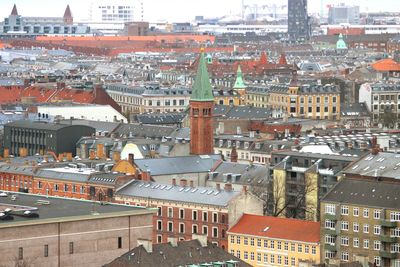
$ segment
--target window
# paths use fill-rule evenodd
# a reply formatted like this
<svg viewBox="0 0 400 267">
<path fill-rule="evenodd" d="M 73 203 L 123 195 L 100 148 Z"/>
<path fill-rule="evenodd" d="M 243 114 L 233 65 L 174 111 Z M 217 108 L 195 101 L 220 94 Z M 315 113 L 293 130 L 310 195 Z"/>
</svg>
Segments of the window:
<svg viewBox="0 0 400 267">
<path fill-rule="evenodd" d="M 325 220 L 325 228 L 331 229 L 335 229 L 335 222 L 331 220 Z"/>
<path fill-rule="evenodd" d="M 381 246 L 381 242 L 377 240 L 374 240 L 374 250 L 378 250 L 379 251 Z"/>
<path fill-rule="evenodd" d="M 162 241 L 162 235 L 157 235 L 157 243 L 161 243 Z"/>
<path fill-rule="evenodd" d="M 68 192 L 68 185 L 66 184 L 64 184 L 64 192 Z"/>
<path fill-rule="evenodd" d="M 203 235 L 208 235 L 208 226 L 203 226 Z"/>
<path fill-rule="evenodd" d="M 341 230 L 346 231 L 350 230 L 349 229 L 349 223 L 346 221 L 342 221 L 341 226 Z"/>
<path fill-rule="evenodd" d="M 358 248 L 359 246 L 359 238 L 353 238 L 353 247 Z"/>
<path fill-rule="evenodd" d="M 277 257 L 277 262 L 280 266 L 282 263 L 282 257 L 283 256 L 279 255 Z"/>
<path fill-rule="evenodd" d="M 185 231 L 185 224 L 183 223 L 179 223 L 179 233 L 184 233 Z"/>
<path fill-rule="evenodd" d="M 271 255 L 270 263 L 271 262 L 273 265 L 275 263 L 275 259 L 274 255 Z"/>
<path fill-rule="evenodd" d="M 208 213 L 207 212 L 203 212 L 203 221 L 206 222 L 208 221 Z"/>
<path fill-rule="evenodd" d="M 284 250 L 287 251 L 288 251 L 288 242 L 285 242 L 284 245 Z"/>
<path fill-rule="evenodd" d="M 238 258 L 242 257 L 241 256 L 240 250 L 237 250 L 236 253 L 236 257 Z"/>
<path fill-rule="evenodd" d="M 369 247 L 369 239 L 364 239 L 363 246 L 363 248 L 368 249 Z"/>
<path fill-rule="evenodd" d="M 158 211 L 157 215 L 160 216 L 162 216 L 162 207 L 158 207 Z"/>
<path fill-rule="evenodd" d="M 257 247 L 261 247 L 261 239 L 257 239 Z"/>
<path fill-rule="evenodd" d="M 325 207 L 325 212 L 326 214 L 330 214 L 335 215 L 336 211 L 336 209 L 335 205 L 331 204 L 326 204 Z"/>
<path fill-rule="evenodd" d="M 73 242 L 69 242 L 69 254 L 73 254 L 74 252 L 74 243 Z"/>
<path fill-rule="evenodd" d="M 374 219 L 380 219 L 381 215 L 381 210 L 379 210 L 375 209 L 374 212 Z"/>
<path fill-rule="evenodd" d="M 193 234 L 197 234 L 198 232 L 198 226 L 194 224 L 193 226 L 192 224 L 192 232 Z"/>
<path fill-rule="evenodd" d="M 184 209 L 180 209 L 179 212 L 179 217 L 180 219 L 184 219 L 185 215 L 184 213 Z"/>
<path fill-rule="evenodd" d="M 349 253 L 347 252 L 342 252 L 341 255 L 341 260 L 344 261 L 349 261 Z"/>
<path fill-rule="evenodd" d="M 281 250 L 282 248 L 282 243 L 283 242 L 279 241 L 277 243 L 277 249 Z"/>
<path fill-rule="evenodd" d="M 314 246 L 312 246 L 312 254 L 315 255 L 316 255 L 316 247 Z"/>
<path fill-rule="evenodd" d="M 268 246 L 268 240 L 264 240 L 264 248 L 267 248 Z"/>
<path fill-rule="evenodd" d="M 237 244 L 241 244 L 241 237 L 239 236 L 237 236 Z"/>
<path fill-rule="evenodd" d="M 298 252 L 301 253 L 302 253 L 302 245 L 300 244 L 297 245 L 298 249 Z"/>
<path fill-rule="evenodd" d="M 270 248 L 274 249 L 275 245 L 274 247 L 275 244 L 275 241 L 271 240 L 270 243 Z"/>
<path fill-rule="evenodd" d="M 289 260 L 287 256 L 285 256 L 284 259 L 284 265 L 287 266 L 289 265 Z"/>
<path fill-rule="evenodd" d="M 54 191 L 59 191 L 59 185 L 58 184 L 54 184 Z"/>
<path fill-rule="evenodd" d="M 363 227 L 363 232 L 365 233 L 369 233 L 369 225 L 368 224 L 364 224 Z"/>
<path fill-rule="evenodd" d="M 251 238 L 250 241 L 250 245 L 253 246 L 254 246 L 254 238 Z"/>
<path fill-rule="evenodd" d="M 235 242 L 235 238 L 232 234 L 230 237 L 230 243 L 234 244 Z"/>
<path fill-rule="evenodd" d="M 236 254 L 235 253 L 235 252 L 232 248 L 230 251 L 231 256 L 232 255 Z"/>
<path fill-rule="evenodd" d="M 121 249 L 122 247 L 122 237 L 118 237 L 118 243 L 117 241 L 118 247 L 118 249 Z"/>
<path fill-rule="evenodd" d="M 161 232 L 162 228 L 162 222 L 163 221 L 159 220 L 157 222 L 157 230 L 160 230 Z"/>
<path fill-rule="evenodd" d="M 40 181 L 38 181 L 38 188 L 41 189 L 42 189 L 42 182 Z"/>
<path fill-rule="evenodd" d="M 353 231 L 355 232 L 359 232 L 359 224 L 357 223 L 353 223 Z"/>
<path fill-rule="evenodd" d="M 353 216 L 354 216 L 358 217 L 359 215 L 359 208 L 358 207 L 354 207 L 353 210 Z"/>
<path fill-rule="evenodd" d="M 374 258 L 374 262 L 376 266 L 381 266 L 381 258 L 379 256 L 375 256 Z"/>
<path fill-rule="evenodd" d="M 19 260 L 23 260 L 23 249 L 24 248 L 20 247 L 18 249 L 18 258 Z"/>
<path fill-rule="evenodd" d="M 248 238 L 246 237 L 244 237 L 244 245 L 248 245 Z"/>
<path fill-rule="evenodd" d="M 192 213 L 192 220 L 197 221 L 197 210 L 193 210 Z"/>
<path fill-rule="evenodd" d="M 169 232 L 173 232 L 173 222 L 168 222 L 168 230 Z"/>
<path fill-rule="evenodd" d="M 369 209 L 368 208 L 364 208 L 363 211 L 363 217 L 368 218 L 369 216 Z"/>
<path fill-rule="evenodd" d="M 294 257 L 291 257 L 291 266 L 296 266 L 296 262 Z"/>
<path fill-rule="evenodd" d="M 391 236 L 396 237 L 400 237 L 400 228 L 395 228 L 391 230 Z"/>
<path fill-rule="evenodd" d="M 294 252 L 295 250 L 295 244 L 293 243 L 291 243 L 291 251 Z"/>
<path fill-rule="evenodd" d="M 341 239 L 341 245 L 344 246 L 348 246 L 349 244 L 349 237 L 345 236 L 342 236 Z"/>
<path fill-rule="evenodd" d="M 307 253 L 308 255 L 309 251 L 309 246 L 307 245 L 305 245 L 305 253 Z"/>
<path fill-rule="evenodd" d="M 246 251 L 244 251 L 244 259 L 247 260 L 248 258 L 248 252 Z"/>
<path fill-rule="evenodd" d="M 173 217 L 173 208 L 172 207 L 168 207 L 168 217 L 171 218 Z"/>
<path fill-rule="evenodd" d="M 48 257 L 49 255 L 49 248 L 47 243 L 45 246 L 44 244 L 44 257 Z"/>
<path fill-rule="evenodd" d="M 264 253 L 263 255 L 263 259 L 264 263 L 268 263 L 268 254 Z"/>
<path fill-rule="evenodd" d="M 334 245 L 335 243 L 335 237 L 334 237 L 330 235 L 325 235 L 325 243 Z"/>
<path fill-rule="evenodd" d="M 213 227 L 213 237 L 216 238 L 218 237 L 218 228 L 217 227 Z"/>
<path fill-rule="evenodd" d="M 396 244 L 391 244 L 390 249 L 391 253 L 400 253 L 400 243 L 394 243 Z"/>
<path fill-rule="evenodd" d="M 394 211 L 390 212 L 390 219 L 391 221 L 395 221 L 399 222 L 400 220 L 400 212 L 392 212 Z"/>
<path fill-rule="evenodd" d="M 254 261 L 254 252 L 251 252 L 250 255 L 250 260 L 253 261 Z"/>
<path fill-rule="evenodd" d="M 257 255 L 257 262 L 261 262 L 261 253 L 258 252 Z"/>
<path fill-rule="evenodd" d="M 381 226 L 379 225 L 375 225 L 374 228 L 374 234 L 376 235 L 380 235 L 381 231 Z"/>
<path fill-rule="evenodd" d="M 349 207 L 347 206 L 341 206 L 341 215 L 348 215 L 349 213 Z"/>
</svg>

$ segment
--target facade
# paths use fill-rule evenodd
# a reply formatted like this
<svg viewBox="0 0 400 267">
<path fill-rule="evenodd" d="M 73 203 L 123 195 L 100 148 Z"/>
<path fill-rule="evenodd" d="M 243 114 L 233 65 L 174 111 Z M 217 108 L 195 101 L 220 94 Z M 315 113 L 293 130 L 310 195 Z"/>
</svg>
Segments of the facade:
<svg viewBox="0 0 400 267">
<path fill-rule="evenodd" d="M 119 23 L 134 22 L 134 15 L 135 8 L 132 1 L 124 0 L 108 1 L 110 0 L 103 0 L 101 1 L 92 1 L 90 8 L 90 21 L 93 22 L 115 23 Z"/>
<path fill-rule="evenodd" d="M 213 154 L 213 136 L 214 130 L 213 121 L 214 99 L 208 73 L 206 60 L 204 55 L 204 51 L 201 52 L 196 78 L 194 83 L 190 100 L 190 126 L 191 130 L 190 135 L 190 153 L 196 155 L 209 154 Z"/>
<path fill-rule="evenodd" d="M 71 11 L 68 5 L 66 9 L 63 17 L 24 17 L 18 14 L 17 9 L 15 4 L 11 13 L 0 25 L 0 34 L 11 34 L 34 35 L 44 35 L 48 34 L 55 35 L 85 35 L 90 34 L 90 29 L 88 26 L 80 24 L 73 24 L 73 19 Z"/>
<path fill-rule="evenodd" d="M 100 266 L 129 251 L 137 245 L 137 239 L 146 239 L 151 238 L 152 225 L 151 221 L 154 211 L 148 209 L 114 204 L 104 205 L 94 202 L 51 197 L 46 197 L 29 194 L 12 193 L 0 199 L 0 249 L 4 254 L 2 258 L 2 264 L 6 266 L 29 266 L 33 265 L 46 267 L 59 266 Z"/>
<path fill-rule="evenodd" d="M 311 29 L 310 20 L 307 12 L 308 8 L 307 0 L 288 0 L 288 33 L 290 42 L 302 42 L 309 39 L 311 35 Z"/>
<path fill-rule="evenodd" d="M 320 228 L 320 224 L 316 222 L 301 221 L 301 220 L 244 214 L 236 224 L 228 230 L 228 251 L 233 255 L 253 266 L 301 266 L 301 263 L 316 265 L 320 263 L 320 238 L 319 234 Z"/>
<path fill-rule="evenodd" d="M 358 159 L 360 157 L 338 155 L 331 152 L 331 154 L 322 154 L 324 150 L 324 146 L 312 146 L 315 153 L 307 152 L 307 150 L 300 151 L 281 151 L 273 152 L 271 162 L 274 165 L 273 170 L 273 195 L 275 210 L 273 211 L 274 215 L 292 218 L 298 218 L 316 221 L 319 221 L 320 199 L 340 180 L 341 170 Z"/>
<path fill-rule="evenodd" d="M 400 266 L 400 204 L 399 197 L 400 183 L 391 183 L 374 179 L 362 179 L 345 178 L 338 183 L 321 201 L 321 227 L 322 261 L 329 263 L 336 264 L 340 262 L 359 261 L 372 263 L 376 266 L 389 266 L 391 267 Z"/>
<path fill-rule="evenodd" d="M 358 6 L 348 6 L 344 4 L 341 4 L 337 6 L 330 6 L 329 9 L 328 19 L 328 23 L 332 25 L 337 24 L 345 23 L 355 25 L 355 24 L 359 24 L 360 16 L 360 7 Z"/>
<path fill-rule="evenodd" d="M 106 89 L 107 93 L 121 106 L 122 112 L 128 112 L 133 114 L 148 113 L 180 112 L 185 111 L 189 104 L 190 94 L 190 90 L 182 88 L 161 88 L 157 85 L 151 85 L 143 87 L 135 87 L 119 84 L 109 84 Z"/>
<path fill-rule="evenodd" d="M 172 237 L 181 240 L 188 240 L 192 238 L 192 234 L 198 234 L 207 235 L 209 242 L 213 243 L 225 249 L 227 248 L 227 231 L 232 224 L 244 213 L 257 214 L 262 214 L 262 202 L 254 196 L 245 188 L 241 191 L 232 191 L 232 185 L 228 184 L 224 188 L 218 187 L 194 187 L 193 183 L 188 184 L 185 179 L 181 179 L 178 186 L 176 182 L 177 179 L 173 179 L 172 185 L 143 181 L 133 181 L 120 188 L 115 197 L 116 201 L 127 204 L 148 207 L 158 208 L 158 213 L 154 216 L 153 221 L 154 226 L 152 239 L 154 243 L 165 243 Z"/>
<path fill-rule="evenodd" d="M 71 125 L 55 124 L 37 121 L 34 122 L 21 120 L 23 121 L 17 121 L 4 125 L 4 148 L 9 150 L 10 155 L 19 156 L 42 154 L 52 151 L 57 155 L 68 152 L 75 155 L 76 143 L 83 136 L 90 136 L 95 134 L 95 129 L 91 127 L 82 125 Z"/>
</svg>

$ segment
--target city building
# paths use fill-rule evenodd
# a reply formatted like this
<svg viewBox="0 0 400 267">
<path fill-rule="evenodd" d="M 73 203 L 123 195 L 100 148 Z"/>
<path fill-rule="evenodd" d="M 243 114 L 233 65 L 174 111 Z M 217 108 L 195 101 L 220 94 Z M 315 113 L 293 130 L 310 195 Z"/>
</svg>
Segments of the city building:
<svg viewBox="0 0 400 267">
<path fill-rule="evenodd" d="M 272 152 L 271 159 L 271 165 L 273 165 L 273 197 L 274 215 L 292 218 L 298 218 L 316 221 L 319 221 L 320 200 L 340 179 L 342 169 L 359 159 L 356 151 L 351 154 L 341 155 L 333 151 L 326 145 L 312 145 L 305 146 L 299 151 L 280 151 Z"/>
<path fill-rule="evenodd" d="M 134 180 L 121 187 L 116 194 L 115 199 L 118 202 L 133 205 L 148 207 L 158 208 L 158 212 L 154 217 L 153 222 L 154 226 L 152 239 L 154 243 L 163 243 L 168 242 L 168 237 L 174 237 L 180 240 L 190 240 L 193 234 L 200 234 L 207 235 L 209 241 L 227 250 L 227 231 L 240 217 L 244 213 L 256 214 L 260 215 L 263 214 L 263 203 L 255 196 L 244 187 L 239 191 L 232 191 L 232 184 L 226 184 L 223 189 L 219 186 L 215 187 L 195 187 L 193 182 L 183 179 L 179 180 L 179 186 L 176 179 L 172 179 L 172 184 L 165 184 L 146 181 L 146 177 L 142 176 L 144 180 Z"/>
<path fill-rule="evenodd" d="M 134 22 L 134 16 L 135 6 L 133 5 L 134 1 L 124 0 L 117 0 L 113 1 L 107 0 L 103 0 L 99 1 L 92 1 L 90 5 L 90 11 L 89 18 L 90 16 L 90 21 L 95 22 L 104 22 L 117 23 Z"/>
<path fill-rule="evenodd" d="M 320 264 L 320 223 L 305 221 L 294 219 L 280 218 L 268 216 L 264 216 L 244 214 L 228 232 L 228 250 L 229 252 L 252 266 L 301 266 L 302 263 L 315 265 Z"/>
<path fill-rule="evenodd" d="M 336 5 L 332 5 L 329 7 L 328 22 L 330 24 L 343 24 L 343 23 L 355 25 L 353 24 L 359 24 L 360 20 L 360 7 L 358 6 L 349 6 L 342 3 L 343 4 Z"/>
<path fill-rule="evenodd" d="M 14 5 L 11 13 L 0 25 L 0 34 L 13 35 L 28 35 L 32 36 L 39 35 L 87 35 L 91 33 L 90 27 L 86 25 L 80 24 L 74 24 L 72 14 L 69 5 L 67 6 L 63 17 L 26 17 L 19 15 L 17 9 L 16 5 Z"/>
<path fill-rule="evenodd" d="M 82 200 L 76 200 L 54 197 L 44 197 L 31 194 L 13 193 L 3 193 L 0 202 L 0 249 L 4 254 L 0 263 L 6 266 L 29 266 L 34 265 L 46 267 L 59 266 L 100 266 L 129 251 L 137 245 L 137 239 L 151 239 L 152 225 L 152 218 L 154 211 L 149 209 L 115 204 L 100 205 L 100 203 Z"/>
<path fill-rule="evenodd" d="M 43 122 L 39 121 L 28 121 L 22 120 L 9 123 L 4 126 L 4 148 L 9 150 L 9 155 L 19 156 L 23 156 L 39 154 L 43 154 L 48 152 L 52 152 L 58 155 L 62 153 L 71 153 L 75 155 L 76 144 L 79 139 L 84 136 L 90 136 L 95 134 L 95 129 L 91 127 L 82 125 L 69 125 Z"/>
<path fill-rule="evenodd" d="M 169 243 L 158 244 L 154 244 L 149 240 L 138 240 L 138 247 L 137 247 L 106 265 L 103 267 L 128 267 L 132 266 L 137 267 L 160 266 L 215 266 L 238 267 L 250 267 L 250 265 L 230 254 L 216 245 L 209 243 L 203 235 L 194 235 L 191 241 L 178 241 L 177 238 L 168 238 Z"/>
<path fill-rule="evenodd" d="M 303 42 L 309 39 L 311 35 L 311 29 L 310 20 L 308 14 L 308 7 L 307 0 L 288 0 L 288 34 L 290 42 Z"/>
<path fill-rule="evenodd" d="M 400 266 L 400 200 L 399 195 L 400 185 L 396 177 L 397 182 L 387 182 L 379 179 L 349 178 L 346 175 L 321 201 L 321 235 L 322 261 L 331 264 L 337 264 L 357 260 L 361 262 L 369 262 L 378 266 Z M 391 172 L 398 172 L 392 168 Z M 354 166 L 358 166 L 356 162 Z M 370 177 L 374 175 L 369 174 Z"/>
<path fill-rule="evenodd" d="M 213 154 L 213 136 L 214 130 L 213 121 L 214 99 L 208 73 L 206 60 L 204 55 L 204 51 L 202 51 L 200 56 L 197 73 L 193 87 L 189 105 L 190 111 L 190 129 L 191 127 L 190 136 L 190 153 L 199 155 L 206 154 Z"/>
</svg>

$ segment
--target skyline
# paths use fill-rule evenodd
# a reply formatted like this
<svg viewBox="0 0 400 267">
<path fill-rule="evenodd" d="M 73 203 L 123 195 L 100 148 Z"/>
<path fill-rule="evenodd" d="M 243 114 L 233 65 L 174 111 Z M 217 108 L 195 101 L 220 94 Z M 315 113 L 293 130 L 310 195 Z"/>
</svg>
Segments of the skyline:
<svg viewBox="0 0 400 267">
<path fill-rule="evenodd" d="M 203 0 L 204 1 L 185 0 L 171 0 L 167 1 L 159 0 L 143 0 L 144 10 L 144 21 L 165 21 L 174 22 L 189 21 L 193 20 L 196 15 L 201 15 L 207 18 L 216 17 L 220 17 L 226 15 L 241 15 L 241 0 L 235 0 L 229 1 L 225 0 L 221 1 Z M 3 0 L 0 6 L 0 17 L 2 19 L 10 14 L 13 4 L 16 3 L 19 14 L 23 16 L 62 16 L 67 5 L 69 4 L 75 20 L 82 21 L 89 19 L 89 9 L 90 3 L 95 1 L 87 1 L 69 0 L 57 0 L 56 2 L 51 0 Z M 345 3 L 349 5 L 360 5 L 362 11 L 396 11 L 400 12 L 400 1 L 393 4 L 393 0 L 382 0 L 377 3 L 377 1 L 365 0 L 350 0 Z M 271 5 L 275 4 L 279 5 L 283 5 L 287 4 L 287 0 L 272 0 L 268 1 L 254 0 L 248 0 L 244 2 L 251 6 L 255 4 L 261 5 L 267 2 Z M 318 13 L 321 9 L 321 0 L 309 0 L 309 13 Z M 325 8 L 324 14 L 327 14 L 326 4 L 338 4 L 345 1 L 341 0 L 323 0 Z M 140 5 L 137 4 L 138 8 L 135 14 L 139 21 Z M 140 3 L 139 0 L 126 1 Z M 185 10 L 185 12 L 173 12 L 177 10 Z M 47 6 L 45 10 L 41 7 Z M 208 8 L 211 6 L 215 7 L 212 9 Z"/>
</svg>

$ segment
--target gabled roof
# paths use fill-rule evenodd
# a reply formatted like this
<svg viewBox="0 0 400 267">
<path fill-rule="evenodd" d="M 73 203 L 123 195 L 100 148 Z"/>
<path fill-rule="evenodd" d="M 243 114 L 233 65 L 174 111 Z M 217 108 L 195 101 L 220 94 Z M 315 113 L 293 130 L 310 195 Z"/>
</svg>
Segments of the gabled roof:
<svg viewBox="0 0 400 267">
<path fill-rule="evenodd" d="M 198 67 L 197 73 L 193 87 L 192 91 L 191 100 L 198 101 L 214 101 L 211 84 L 210 85 L 209 77 L 206 60 L 203 51 L 200 56 L 200 61 Z"/>
<path fill-rule="evenodd" d="M 386 58 L 388 59 L 383 59 L 376 62 L 371 65 L 374 70 L 377 71 L 383 72 L 390 71 L 400 71 L 400 64 L 394 60 L 390 58 Z"/>
<path fill-rule="evenodd" d="M 278 217 L 244 214 L 236 224 L 227 232 L 235 234 L 242 234 L 246 235 L 267 237 L 271 238 L 304 242 L 313 243 L 320 243 L 320 223 L 295 219 L 283 218 Z"/>
</svg>

